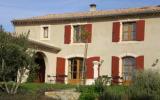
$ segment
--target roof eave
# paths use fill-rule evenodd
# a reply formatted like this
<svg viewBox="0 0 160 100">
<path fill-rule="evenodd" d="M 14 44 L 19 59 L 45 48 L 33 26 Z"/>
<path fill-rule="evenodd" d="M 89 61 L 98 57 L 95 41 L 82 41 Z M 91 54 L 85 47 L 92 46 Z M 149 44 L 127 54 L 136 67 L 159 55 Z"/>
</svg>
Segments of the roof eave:
<svg viewBox="0 0 160 100">
<path fill-rule="evenodd" d="M 19 25 L 20 24 L 21 25 L 27 23 L 33 23 L 31 22 L 37 23 L 46 22 L 50 22 L 57 21 L 55 22 L 68 21 L 81 19 L 85 19 L 98 18 L 105 18 L 116 17 L 127 16 L 136 15 L 140 15 L 155 14 L 160 14 L 160 11 L 145 11 L 143 12 L 135 12 L 129 13 L 125 14 L 127 13 L 121 14 L 114 14 L 104 15 L 90 16 L 77 17 L 63 18 L 55 19 L 51 18 L 47 19 L 33 19 L 19 20 L 14 20 L 10 21 L 14 24 L 12 25 Z"/>
</svg>

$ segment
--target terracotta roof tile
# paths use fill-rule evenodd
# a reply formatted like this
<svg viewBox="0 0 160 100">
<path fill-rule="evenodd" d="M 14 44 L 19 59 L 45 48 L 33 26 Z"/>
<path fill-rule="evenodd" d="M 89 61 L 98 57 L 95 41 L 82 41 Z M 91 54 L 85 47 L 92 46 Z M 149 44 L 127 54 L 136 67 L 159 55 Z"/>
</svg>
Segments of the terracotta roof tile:
<svg viewBox="0 0 160 100">
<path fill-rule="evenodd" d="M 13 20 L 13 22 L 20 21 L 28 21 L 43 20 L 51 20 L 49 19 L 54 20 L 68 19 L 77 18 L 87 18 L 94 17 L 109 16 L 122 15 L 135 14 L 153 12 L 153 13 L 156 12 L 160 12 L 160 6 L 147 6 L 149 7 L 135 8 L 122 9 L 112 10 L 108 10 L 94 11 L 84 12 L 72 13 L 56 14 L 50 14 L 43 16 L 39 16 L 23 19 L 17 19 Z"/>
</svg>

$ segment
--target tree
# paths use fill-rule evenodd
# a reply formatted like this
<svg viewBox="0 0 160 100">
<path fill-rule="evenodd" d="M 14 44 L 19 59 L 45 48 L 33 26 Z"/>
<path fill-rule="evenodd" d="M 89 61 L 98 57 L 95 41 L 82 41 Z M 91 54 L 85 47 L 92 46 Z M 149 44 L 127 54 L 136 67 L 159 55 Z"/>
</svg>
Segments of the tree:
<svg viewBox="0 0 160 100">
<path fill-rule="evenodd" d="M 4 29 L 2 25 L 0 25 L 0 32 L 4 32 Z"/>
<path fill-rule="evenodd" d="M 83 71 L 82 74 L 82 80 L 83 78 L 82 82 L 83 80 L 83 86 L 85 84 L 86 74 L 87 71 L 86 66 L 86 62 L 88 50 L 88 39 L 91 34 L 90 32 L 86 31 L 85 27 L 83 26 L 81 26 L 82 31 L 81 35 L 82 33 L 82 40 L 85 44 L 84 51 L 83 63 L 82 70 Z"/>
<path fill-rule="evenodd" d="M 29 48 L 28 34 L 22 34 L 16 37 L 14 37 L 9 33 L 1 32 L 0 37 L 0 81 L 2 81 L 2 85 L 3 84 L 1 88 L 6 91 L 6 92 L 10 94 L 14 94 L 17 93 L 17 90 L 22 81 L 24 75 L 26 71 L 26 70 L 30 70 L 30 69 L 35 67 L 36 66 L 34 62 L 34 52 L 27 48 Z M 17 76 L 18 74 L 18 78 Z"/>
</svg>

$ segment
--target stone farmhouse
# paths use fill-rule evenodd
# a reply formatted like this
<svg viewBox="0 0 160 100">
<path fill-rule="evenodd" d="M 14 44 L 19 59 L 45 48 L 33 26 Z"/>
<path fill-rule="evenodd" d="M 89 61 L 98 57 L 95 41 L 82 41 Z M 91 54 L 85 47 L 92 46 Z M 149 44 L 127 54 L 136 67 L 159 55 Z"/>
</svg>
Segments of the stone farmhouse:
<svg viewBox="0 0 160 100">
<path fill-rule="evenodd" d="M 31 43 L 35 46 L 38 57 L 35 60 L 40 66 L 38 81 L 52 83 L 59 82 L 67 84 L 81 84 L 82 80 L 86 80 L 85 81 L 85 84 L 92 84 L 94 80 L 99 76 L 105 75 L 112 76 L 114 82 L 124 82 L 128 83 L 132 81 L 134 75 L 136 70 L 153 69 L 159 70 L 160 45 L 158 41 L 160 40 L 160 6 L 150 6 L 138 8 L 121 9 L 113 10 L 96 10 L 96 4 L 90 4 L 90 10 L 86 12 L 81 12 L 58 14 L 51 14 L 43 16 L 39 16 L 30 18 L 18 19 L 13 20 L 12 22 L 15 28 L 15 35 L 29 32 L 29 38 Z M 83 31 L 90 33 L 87 39 L 88 49 L 85 68 L 83 68 L 83 60 L 85 48 L 85 42 L 83 38 Z M 83 79 L 83 75 L 86 77 Z"/>
</svg>

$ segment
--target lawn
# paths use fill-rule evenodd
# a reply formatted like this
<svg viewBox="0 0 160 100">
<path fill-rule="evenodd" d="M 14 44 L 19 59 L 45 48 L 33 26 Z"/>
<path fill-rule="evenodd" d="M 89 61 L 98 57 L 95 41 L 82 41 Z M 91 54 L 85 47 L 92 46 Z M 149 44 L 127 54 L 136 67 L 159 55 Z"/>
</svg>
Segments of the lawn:
<svg viewBox="0 0 160 100">
<path fill-rule="evenodd" d="M 0 96 L 0 100 L 54 100 L 51 98 L 49 98 L 44 95 L 44 92 L 49 91 L 54 91 L 64 89 L 69 89 L 77 87 L 74 85 L 59 84 L 55 84 L 39 83 L 24 83 L 22 84 L 21 84 L 18 90 L 18 93 L 14 95 L 10 95 L 5 93 L 6 92 L 1 91 Z"/>
</svg>

